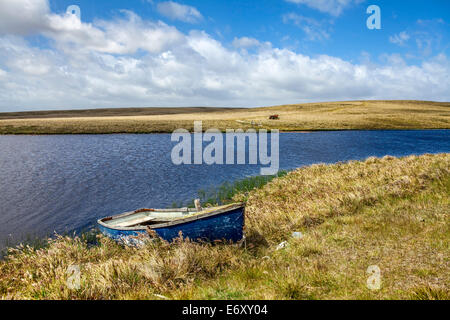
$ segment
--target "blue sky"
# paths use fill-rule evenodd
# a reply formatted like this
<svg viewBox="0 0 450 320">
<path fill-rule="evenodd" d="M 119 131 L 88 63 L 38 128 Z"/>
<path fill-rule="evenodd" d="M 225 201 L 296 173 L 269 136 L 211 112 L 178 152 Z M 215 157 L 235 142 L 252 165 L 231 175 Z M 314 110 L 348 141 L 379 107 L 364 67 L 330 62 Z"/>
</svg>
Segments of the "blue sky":
<svg viewBox="0 0 450 320">
<path fill-rule="evenodd" d="M 158 1 L 138 0 L 121 1 L 117 0 L 97 1 L 51 0 L 51 8 L 56 12 L 63 13 L 69 5 L 76 4 L 82 9 L 83 21 L 91 22 L 97 19 L 114 19 L 123 9 L 136 12 L 144 19 L 165 21 L 185 32 L 195 29 L 203 30 L 229 45 L 235 37 L 249 37 L 270 42 L 277 47 L 288 47 L 305 54 L 326 54 L 354 60 L 359 59 L 362 52 L 366 52 L 376 57 L 388 53 L 410 54 L 418 59 L 414 63 L 420 63 L 420 56 L 442 53 L 448 54 L 450 49 L 450 1 L 446 0 L 384 0 L 363 1 L 358 4 L 352 3 L 342 9 L 342 13 L 336 16 L 329 12 L 322 12 L 306 5 L 280 0 L 188 0 L 181 3 L 197 8 L 204 18 L 195 23 L 188 23 L 168 18 L 159 13 L 157 7 Z M 282 19 L 291 13 L 316 20 L 321 25 L 316 28 L 325 31 L 329 38 L 311 38 L 292 20 Z M 425 32 L 432 42 L 431 52 L 422 50 L 412 41 L 400 46 L 389 41 L 390 37 L 405 31 L 411 35 Z M 379 5 L 382 13 L 382 30 L 369 30 L 366 26 L 366 21 L 369 16 L 365 9 L 372 4 Z M 440 23 L 441 19 L 447 23 Z M 417 21 L 423 21 L 422 25 Z"/>
<path fill-rule="evenodd" d="M 139 0 L 122 1 L 54 0 L 0 0 L 0 111 L 110 107 L 211 105 L 218 106 L 254 106 L 301 102 L 364 99 L 407 99 L 450 100 L 449 56 L 450 52 L 450 0 L 411 1 L 389 0 L 260 0 L 256 1 L 218 0 L 177 1 Z M 378 5 L 381 10 L 382 30 L 369 30 L 366 25 L 368 5 Z M 70 4 L 81 8 L 81 21 L 76 21 L 64 12 Z"/>
</svg>

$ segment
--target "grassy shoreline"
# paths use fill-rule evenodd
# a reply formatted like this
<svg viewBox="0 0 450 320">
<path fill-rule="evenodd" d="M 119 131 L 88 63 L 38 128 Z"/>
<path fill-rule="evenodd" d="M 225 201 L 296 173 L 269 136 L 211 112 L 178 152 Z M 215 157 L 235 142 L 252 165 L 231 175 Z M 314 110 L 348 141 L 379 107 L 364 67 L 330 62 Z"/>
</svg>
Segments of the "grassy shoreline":
<svg viewBox="0 0 450 320">
<path fill-rule="evenodd" d="M 170 134 L 173 132 L 156 131 L 158 132 L 148 131 L 149 132 L 144 131 L 140 132 L 101 132 L 97 133 L 93 132 L 84 132 L 80 133 L 68 132 L 57 132 L 51 133 L 47 132 L 39 133 L 28 133 L 24 132 L 16 133 L 8 132 L 10 133 L 0 133 L 0 136 L 57 136 L 82 135 L 91 136 L 114 135 L 128 135 L 132 134 L 137 135 L 146 135 L 150 134 L 155 135 L 165 135 Z M 290 131 L 282 130 L 275 128 L 260 128 L 262 129 L 266 129 L 270 134 L 270 130 L 278 129 L 280 133 L 300 133 L 309 134 L 321 132 L 327 132 L 364 131 L 422 131 L 424 130 L 429 131 L 446 130 L 450 130 L 450 128 L 434 128 L 406 129 L 332 129 L 302 130 L 300 131 L 296 130 Z M 218 131 L 222 133 L 226 134 L 226 129 Z M 253 129 L 260 130 L 256 128 L 245 128 L 244 131 L 249 129 Z M 243 128 L 232 128 L 235 130 L 241 129 Z M 203 133 L 210 128 L 206 128 L 208 129 L 202 131 Z M 190 133 L 194 133 L 194 131 L 189 131 Z"/>
<path fill-rule="evenodd" d="M 98 237 L 98 245 L 90 246 L 85 239 L 65 237 L 51 240 L 47 247 L 38 250 L 26 247 L 11 250 L 5 261 L 0 261 L 0 297 L 6 299 L 160 299 L 165 297 L 169 299 L 449 299 L 450 267 L 449 251 L 450 237 L 450 154 L 401 157 L 388 157 L 328 165 L 320 164 L 298 169 L 275 179 L 260 188 L 234 195 L 234 201 L 247 200 L 246 243 L 243 247 L 220 244 L 199 244 L 182 241 L 172 245 L 162 242 L 149 243 L 141 248 L 125 248 L 104 237 Z M 367 286 L 367 268 L 374 265 L 381 269 L 381 290 L 370 290 Z M 79 289 L 68 289 L 66 269 L 71 265 L 80 265 L 81 281 Z M 302 232 L 304 238 L 294 239 L 291 232 Z M 278 251 L 277 246 L 284 241 L 289 245 Z"/>
<path fill-rule="evenodd" d="M 131 133 L 137 134 L 154 133 L 170 133 L 177 129 L 182 128 L 192 131 L 194 121 L 202 121 L 204 130 L 214 128 L 223 131 L 227 129 L 278 129 L 283 132 L 301 131 L 305 132 L 347 130 L 408 130 L 431 129 L 450 129 L 450 103 L 446 102 L 411 101 L 350 101 L 348 102 L 338 102 L 316 103 L 245 109 L 185 108 L 112 109 L 71 111 L 20 113 L 0 113 L 0 134 L 98 134 Z M 269 120 L 269 115 L 279 114 L 281 120 Z"/>
<path fill-rule="evenodd" d="M 216 187 L 198 190 L 196 198 L 200 199 L 203 207 L 217 206 L 232 203 L 234 197 L 238 194 L 245 196 L 255 189 L 261 188 L 276 178 L 285 176 L 289 171 L 281 170 L 276 175 L 270 176 L 252 176 L 233 181 L 227 181 Z M 9 248 L 13 248 L 18 245 L 27 246 L 34 249 L 39 249 L 47 247 L 49 238 L 50 240 L 56 233 L 51 233 L 43 236 L 33 235 L 30 234 L 22 238 L 22 240 L 13 241 L 9 238 L 4 239 L 0 239 L 0 260 L 6 255 Z M 90 227 L 82 229 L 73 230 L 63 233 L 58 233 L 58 236 L 79 237 L 87 240 L 91 244 L 96 242 L 94 238 L 100 232 L 95 228 Z M 195 208 L 194 199 L 189 201 L 173 202 L 172 205 L 173 208 L 182 208 L 184 207 Z"/>
</svg>

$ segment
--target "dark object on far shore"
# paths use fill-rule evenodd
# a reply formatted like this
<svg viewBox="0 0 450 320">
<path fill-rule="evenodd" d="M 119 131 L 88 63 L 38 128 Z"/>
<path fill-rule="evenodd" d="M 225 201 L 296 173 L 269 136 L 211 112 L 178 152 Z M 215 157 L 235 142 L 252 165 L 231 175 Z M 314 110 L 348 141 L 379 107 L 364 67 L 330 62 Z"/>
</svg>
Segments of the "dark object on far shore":
<svg viewBox="0 0 450 320">
<path fill-rule="evenodd" d="M 269 120 L 279 120 L 279 118 L 280 120 L 279 115 L 271 115 L 269 118 Z"/>
</svg>

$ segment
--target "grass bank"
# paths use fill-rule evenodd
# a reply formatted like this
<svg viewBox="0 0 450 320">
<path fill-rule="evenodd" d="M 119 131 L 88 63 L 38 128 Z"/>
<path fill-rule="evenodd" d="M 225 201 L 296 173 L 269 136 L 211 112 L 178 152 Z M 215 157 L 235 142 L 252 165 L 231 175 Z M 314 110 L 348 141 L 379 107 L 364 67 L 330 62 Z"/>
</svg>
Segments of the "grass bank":
<svg viewBox="0 0 450 320">
<path fill-rule="evenodd" d="M 119 133 L 170 133 L 179 128 L 193 130 L 193 122 L 197 120 L 203 120 L 203 129 L 216 128 L 224 131 L 228 129 L 278 129 L 282 131 L 356 130 L 429 129 L 450 129 L 450 103 L 446 102 L 411 101 L 352 101 L 342 102 L 315 103 L 244 109 L 184 108 L 109 109 L 72 111 L 57 111 L 18 113 L 0 113 L 0 134 L 96 134 Z M 278 114 L 281 120 L 269 120 L 270 115 Z"/>
<path fill-rule="evenodd" d="M 198 244 L 181 241 L 172 245 L 162 242 L 147 243 L 143 248 L 125 248 L 104 237 L 99 237 L 98 245 L 90 246 L 87 240 L 63 237 L 51 240 L 48 247 L 37 250 L 28 247 L 11 250 L 6 259 L 0 263 L 0 297 L 8 299 L 290 299 L 448 299 L 450 278 L 449 244 L 450 236 L 450 154 L 413 156 L 400 159 L 389 157 L 329 165 L 316 165 L 296 170 L 274 180 L 259 189 L 234 195 L 236 201 L 247 199 L 246 245 L 241 247 L 222 244 Z M 67 285 L 67 267 L 79 264 L 81 273 L 80 288 L 70 290 Z M 366 272 L 369 266 L 378 266 L 380 270 L 381 289 L 369 290 L 366 283 L 370 276 Z M 304 236 L 298 240 L 292 237 L 292 232 L 301 232 Z M 278 245 L 285 240 L 287 244 L 284 248 L 277 250 Z"/>
<path fill-rule="evenodd" d="M 214 187 L 209 189 L 203 189 L 198 191 L 198 197 L 204 207 L 213 206 L 218 206 L 226 204 L 233 203 L 235 197 L 239 195 L 241 201 L 246 202 L 250 192 L 263 187 L 274 179 L 287 175 L 288 171 L 280 170 L 276 175 L 268 176 L 252 176 L 239 180 L 231 182 L 227 181 L 218 187 Z M 178 208 L 186 206 L 182 202 L 181 204 L 174 203 L 172 207 Z M 186 205 L 190 208 L 195 208 L 194 200 Z"/>
</svg>

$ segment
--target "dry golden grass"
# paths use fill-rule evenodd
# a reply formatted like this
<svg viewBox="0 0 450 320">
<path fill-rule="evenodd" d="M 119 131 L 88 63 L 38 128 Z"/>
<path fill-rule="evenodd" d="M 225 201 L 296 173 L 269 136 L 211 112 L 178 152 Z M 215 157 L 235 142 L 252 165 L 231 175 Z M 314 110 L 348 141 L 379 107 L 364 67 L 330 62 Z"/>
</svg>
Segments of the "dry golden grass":
<svg viewBox="0 0 450 320">
<path fill-rule="evenodd" d="M 450 228 L 450 154 L 436 155 L 412 156 L 400 159 L 386 156 L 382 159 L 370 158 L 365 161 L 313 166 L 296 170 L 247 195 L 241 194 L 234 197 L 236 201 L 247 200 L 246 227 L 247 241 L 245 246 L 198 244 L 180 241 L 172 245 L 162 242 L 149 243 L 141 248 L 125 248 L 101 236 L 97 246 L 89 246 L 84 240 L 67 238 L 53 239 L 48 247 L 38 250 L 27 248 L 12 250 L 6 260 L 0 263 L 0 296 L 5 299 L 281 299 L 449 299 L 450 269 L 449 252 Z M 81 265 L 81 286 L 77 291 L 67 288 L 67 268 L 73 264 Z M 368 290 L 366 269 L 375 264 L 381 269 L 381 290 Z M 303 232 L 303 239 L 295 239 L 290 235 L 294 232 Z M 275 249 L 281 241 L 287 241 L 288 246 L 280 250 Z"/>
<path fill-rule="evenodd" d="M 86 112 L 73 112 L 63 117 L 60 113 L 56 113 L 54 118 L 48 118 L 53 114 L 43 113 L 40 118 L 39 112 L 24 119 L 25 115 L 16 114 L 3 117 L 0 113 L 0 134 L 61 134 L 84 133 L 92 134 L 109 133 L 144 133 L 171 132 L 178 128 L 192 129 L 194 120 L 202 120 L 204 129 L 217 128 L 221 130 L 243 128 L 241 129 L 255 128 L 278 129 L 285 131 L 342 130 L 381 129 L 450 129 L 450 103 L 415 101 L 354 101 L 352 102 L 338 102 L 289 105 L 261 108 L 212 111 L 195 110 L 188 112 L 169 114 L 163 109 L 153 112 L 162 114 L 143 115 L 142 111 L 131 112 L 124 109 L 120 112 L 105 112 L 96 114 L 92 116 L 83 116 Z M 269 115 L 280 114 L 280 120 L 269 120 Z"/>
</svg>

